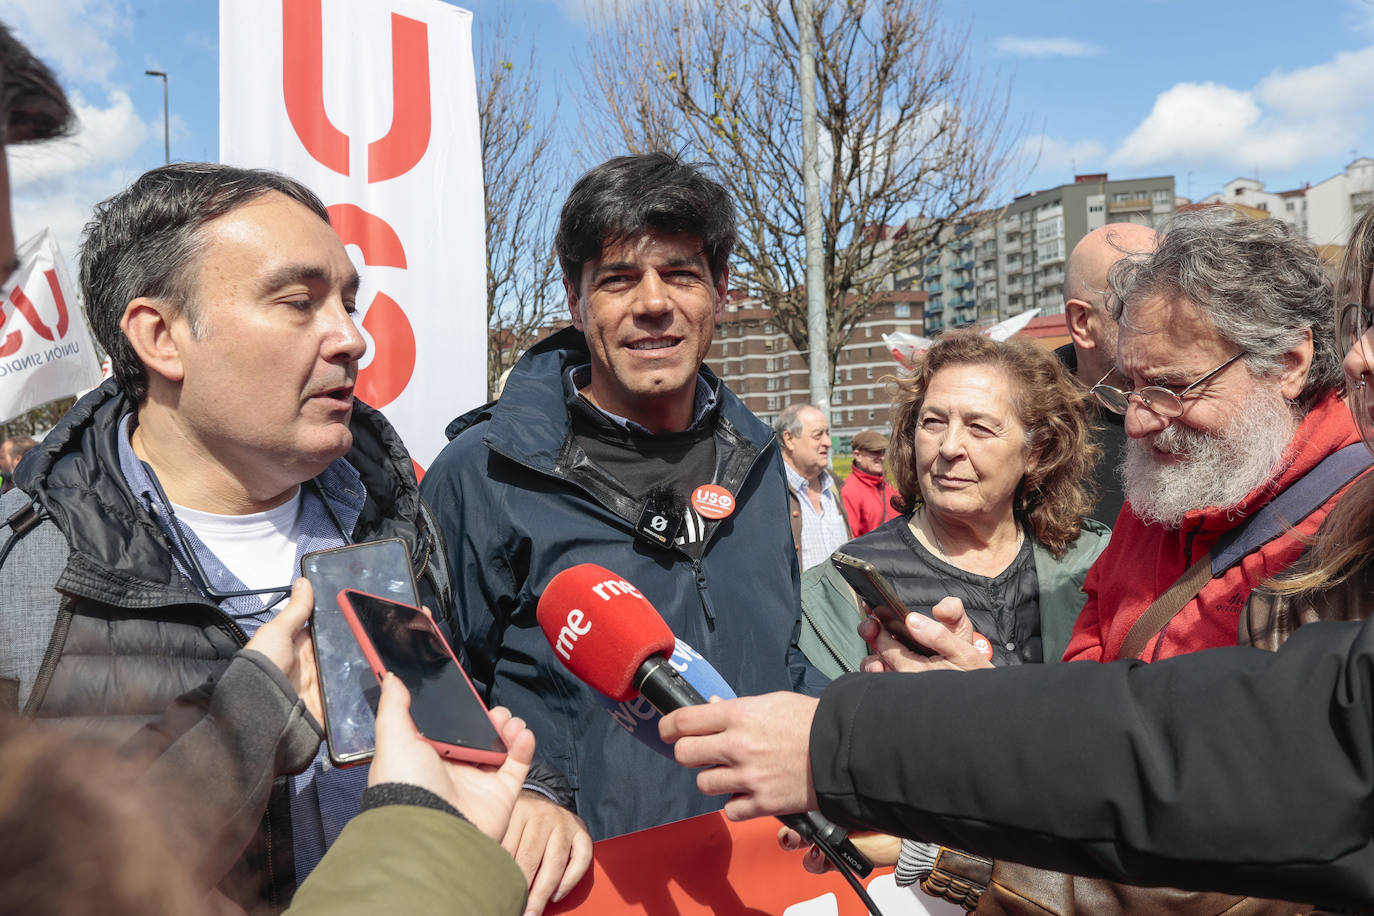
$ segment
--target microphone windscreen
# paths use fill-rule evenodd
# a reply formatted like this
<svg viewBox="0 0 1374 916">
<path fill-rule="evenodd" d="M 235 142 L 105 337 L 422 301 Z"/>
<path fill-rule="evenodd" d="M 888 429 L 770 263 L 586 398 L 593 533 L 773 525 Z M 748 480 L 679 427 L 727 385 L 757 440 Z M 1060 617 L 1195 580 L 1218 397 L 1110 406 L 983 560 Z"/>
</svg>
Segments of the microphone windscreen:
<svg viewBox="0 0 1374 916">
<path fill-rule="evenodd" d="M 622 701 L 635 697 L 634 676 L 641 664 L 652 655 L 671 655 L 675 646 L 675 636 L 651 603 L 632 585 L 614 573 L 594 564 L 579 564 L 555 575 L 540 597 L 537 608 L 537 619 L 557 658 L 580 680 L 613 700 Z"/>
</svg>

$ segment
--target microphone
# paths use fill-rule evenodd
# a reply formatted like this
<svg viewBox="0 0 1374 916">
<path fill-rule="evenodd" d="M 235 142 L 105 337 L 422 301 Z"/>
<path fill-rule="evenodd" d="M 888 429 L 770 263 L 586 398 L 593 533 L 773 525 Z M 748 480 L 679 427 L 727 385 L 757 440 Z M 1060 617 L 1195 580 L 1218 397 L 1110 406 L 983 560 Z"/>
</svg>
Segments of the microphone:
<svg viewBox="0 0 1374 916">
<path fill-rule="evenodd" d="M 592 692 L 614 721 L 637 740 L 669 760 L 675 760 L 672 747 L 660 738 L 658 728 L 662 715 L 652 704 L 642 697 L 636 696 L 629 700 L 618 702 L 596 691 Z M 702 696 L 735 699 L 734 691 L 705 658 L 679 637 L 667 662 Z"/>
<path fill-rule="evenodd" d="M 556 655 L 576 678 L 617 703 L 626 703 L 639 694 L 661 714 L 708 701 L 670 660 L 679 642 L 656 609 L 634 586 L 611 571 L 594 564 L 580 564 L 555 574 L 538 601 L 537 619 Z M 852 845 L 846 832 L 815 811 L 777 818 L 806 839 L 839 859 L 863 878 L 870 874 L 874 866 Z"/>
</svg>

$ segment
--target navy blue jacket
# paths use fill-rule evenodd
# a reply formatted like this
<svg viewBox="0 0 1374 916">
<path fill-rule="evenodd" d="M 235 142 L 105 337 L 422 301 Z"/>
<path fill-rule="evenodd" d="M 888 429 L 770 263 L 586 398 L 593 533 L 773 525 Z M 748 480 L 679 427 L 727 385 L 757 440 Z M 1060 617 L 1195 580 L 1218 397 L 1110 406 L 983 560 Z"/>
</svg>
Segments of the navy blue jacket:
<svg viewBox="0 0 1374 916">
<path fill-rule="evenodd" d="M 566 671 L 548 644 L 536 620 L 537 600 L 553 575 L 580 562 L 597 563 L 619 574 L 643 592 L 678 636 L 703 655 L 740 695 L 800 689 L 818 693 L 825 681 L 796 649 L 799 608 L 799 578 L 787 514 L 785 476 L 772 432 L 722 385 L 716 415 L 717 482 L 737 496 L 737 510 L 716 527 L 699 562 L 680 549 L 653 547 L 633 533 L 643 507 L 589 459 L 572 438 L 562 379 L 564 368 L 590 361 L 583 336 L 570 328 L 535 345 L 513 369 L 499 402 L 450 426 L 451 441 L 424 477 L 421 491 L 438 519 L 455 581 L 454 637 L 488 703 L 507 705 L 535 730 L 539 757 L 567 775 L 578 811 L 597 840 L 720 809 L 723 799 L 703 797 L 694 784 L 695 775 L 640 744 L 617 725 L 588 688 Z"/>
</svg>

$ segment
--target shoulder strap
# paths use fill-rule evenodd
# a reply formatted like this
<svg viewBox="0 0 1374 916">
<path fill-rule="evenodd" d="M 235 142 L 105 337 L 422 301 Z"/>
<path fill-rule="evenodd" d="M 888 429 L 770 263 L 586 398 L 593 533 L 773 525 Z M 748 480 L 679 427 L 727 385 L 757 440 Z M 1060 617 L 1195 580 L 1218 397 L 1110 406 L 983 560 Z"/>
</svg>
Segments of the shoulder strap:
<svg viewBox="0 0 1374 916">
<path fill-rule="evenodd" d="M 9 533 L 0 546 L 0 580 L 6 583 L 6 617 L 3 623 L 4 638 L 0 647 L 0 703 L 10 712 L 30 711 L 40 704 L 66 639 L 71 610 L 52 587 L 66 565 L 68 546 L 64 536 L 54 530 L 40 537 L 38 546 L 23 554 L 22 567 L 16 572 L 17 582 L 5 573 L 5 568 L 18 541 L 37 529 L 44 517 L 43 510 L 26 498 L 22 505 L 0 524 L 0 529 L 9 528 Z M 42 581 L 45 585 L 33 588 L 13 587 Z"/>
<path fill-rule="evenodd" d="M 1161 631 L 1212 579 L 1219 576 L 1308 516 L 1374 463 L 1374 457 L 1363 443 L 1354 443 L 1329 455 L 1252 516 L 1224 535 L 1139 617 L 1129 630 L 1118 654 L 1118 658 L 1137 658 L 1151 638 Z"/>
</svg>

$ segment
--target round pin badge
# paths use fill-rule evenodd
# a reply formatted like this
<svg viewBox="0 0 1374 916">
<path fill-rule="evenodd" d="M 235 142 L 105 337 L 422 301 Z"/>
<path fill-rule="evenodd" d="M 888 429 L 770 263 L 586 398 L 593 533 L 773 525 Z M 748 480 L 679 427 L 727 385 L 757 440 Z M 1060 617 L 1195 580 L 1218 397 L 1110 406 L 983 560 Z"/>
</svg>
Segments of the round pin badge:
<svg viewBox="0 0 1374 916">
<path fill-rule="evenodd" d="M 992 646 L 989 640 L 980 634 L 975 633 L 972 644 L 975 649 L 982 653 L 986 660 L 991 661 L 993 654 Z"/>
<path fill-rule="evenodd" d="M 712 484 L 698 486 L 693 492 L 691 499 L 692 506 L 697 513 L 704 518 L 716 520 L 725 518 L 732 514 L 735 508 L 735 498 L 728 490 L 721 486 Z"/>
</svg>

